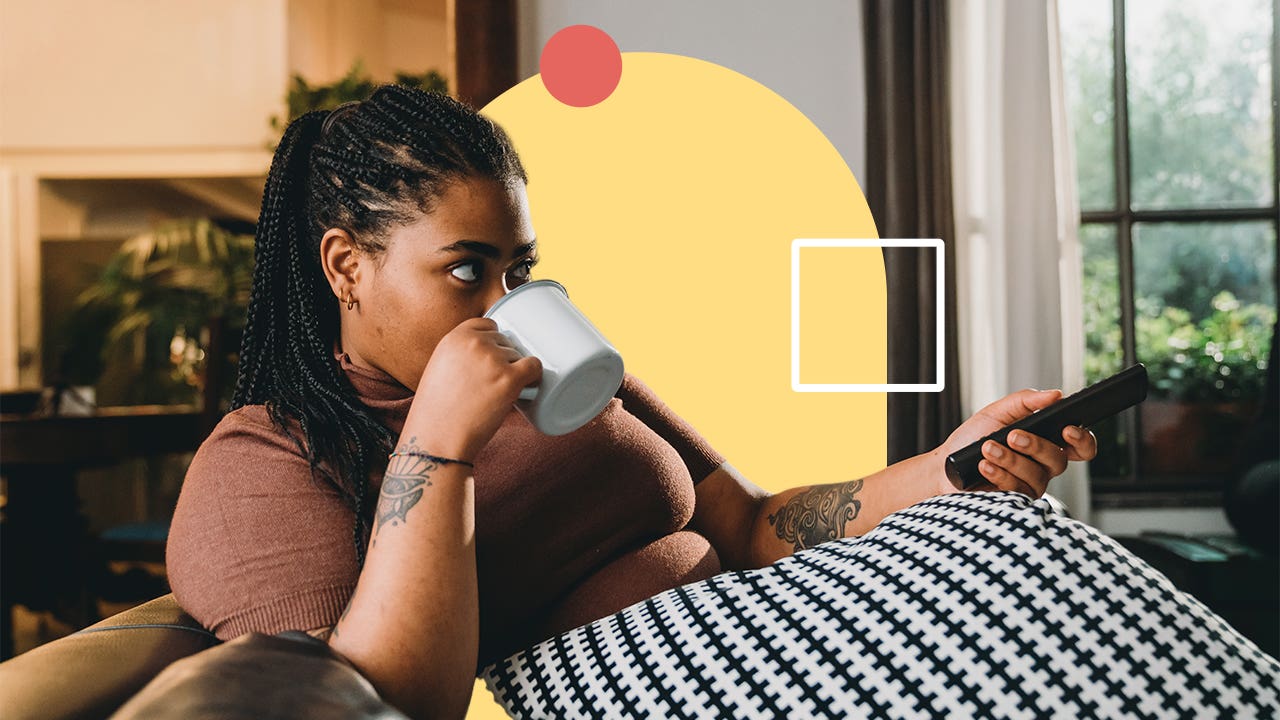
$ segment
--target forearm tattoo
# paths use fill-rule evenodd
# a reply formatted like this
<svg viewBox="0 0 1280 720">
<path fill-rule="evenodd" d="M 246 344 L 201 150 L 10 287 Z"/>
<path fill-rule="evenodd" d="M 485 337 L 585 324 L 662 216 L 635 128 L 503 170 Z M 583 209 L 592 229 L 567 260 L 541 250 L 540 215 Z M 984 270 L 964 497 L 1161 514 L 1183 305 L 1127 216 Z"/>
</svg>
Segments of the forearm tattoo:
<svg viewBox="0 0 1280 720">
<path fill-rule="evenodd" d="M 438 467 L 435 463 L 419 456 L 407 455 L 397 455 L 391 459 L 384 477 L 376 510 L 375 532 L 388 524 L 393 525 L 406 521 L 407 513 L 421 500 L 425 488 L 431 486 L 429 473 L 434 471 Z M 397 452 L 407 452 L 420 451 L 415 438 L 397 448 Z"/>
<path fill-rule="evenodd" d="M 843 537 L 846 524 L 856 518 L 860 512 L 862 504 L 856 497 L 863 487 L 863 480 L 859 479 L 840 484 L 816 486 L 793 497 L 782 507 L 768 517 L 768 521 L 774 528 L 778 538 L 793 545 L 794 552 L 807 549 L 825 542 Z"/>
</svg>

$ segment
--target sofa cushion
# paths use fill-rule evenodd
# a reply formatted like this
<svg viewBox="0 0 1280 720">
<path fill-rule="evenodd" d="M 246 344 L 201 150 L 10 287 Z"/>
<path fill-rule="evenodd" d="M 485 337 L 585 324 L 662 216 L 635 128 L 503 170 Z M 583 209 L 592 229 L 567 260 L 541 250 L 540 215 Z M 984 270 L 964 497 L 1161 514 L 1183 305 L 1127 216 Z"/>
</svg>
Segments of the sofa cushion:
<svg viewBox="0 0 1280 720">
<path fill-rule="evenodd" d="M 405 720 L 405 716 L 382 701 L 368 681 L 323 642 L 299 632 L 289 632 L 276 636 L 248 633 L 215 648 L 173 663 L 114 715 L 112 720 L 200 720 L 205 718 L 257 720 Z"/>
<path fill-rule="evenodd" d="M 182 611 L 171 595 L 167 595 L 102 621 L 76 633 L 28 651 L 0 665 L 0 715 L 9 720 L 24 718 L 99 718 L 107 716 L 173 661 L 203 650 L 216 643 L 216 639 Z"/>
<path fill-rule="evenodd" d="M 611 616 L 556 636 L 484 669 L 484 681 L 512 718 L 628 717 L 839 718 L 1280 718 L 1280 663 L 1112 539 L 1053 510 L 1048 502 L 1009 492 L 970 492 L 936 497 L 892 514 L 864 536 L 828 542 L 759 569 L 729 573 L 662 593 Z"/>
</svg>

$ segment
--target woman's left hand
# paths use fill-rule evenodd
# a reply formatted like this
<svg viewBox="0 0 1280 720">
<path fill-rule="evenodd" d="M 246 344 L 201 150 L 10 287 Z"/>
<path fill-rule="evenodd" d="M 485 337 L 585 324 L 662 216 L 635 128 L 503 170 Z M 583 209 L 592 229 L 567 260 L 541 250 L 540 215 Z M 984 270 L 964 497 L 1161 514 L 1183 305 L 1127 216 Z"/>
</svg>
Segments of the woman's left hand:
<svg viewBox="0 0 1280 720">
<path fill-rule="evenodd" d="M 983 447 L 983 459 L 979 464 L 979 470 L 987 481 L 974 489 L 980 490 L 1008 490 L 1021 492 L 1033 498 L 1043 495 L 1050 480 L 1064 472 L 1069 461 L 1092 460 L 1097 454 L 1097 443 L 1092 431 L 1075 426 L 1064 428 L 1062 442 L 1057 444 L 1025 431 L 1013 431 L 1007 439 L 1009 446 L 988 440 Z M 1011 394 L 986 406 L 958 427 L 934 453 L 942 459 L 975 441 L 1059 400 L 1063 396 L 1060 390 L 1037 391 L 1028 389 Z M 939 481 L 942 492 L 955 492 L 954 488 L 939 466 Z"/>
</svg>

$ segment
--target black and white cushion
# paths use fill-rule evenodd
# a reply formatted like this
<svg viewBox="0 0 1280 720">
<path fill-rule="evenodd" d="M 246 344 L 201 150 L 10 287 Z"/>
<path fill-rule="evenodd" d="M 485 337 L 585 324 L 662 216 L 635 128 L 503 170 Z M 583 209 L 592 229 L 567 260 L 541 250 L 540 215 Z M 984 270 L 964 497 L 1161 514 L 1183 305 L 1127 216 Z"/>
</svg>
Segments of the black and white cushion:
<svg viewBox="0 0 1280 720">
<path fill-rule="evenodd" d="M 482 676 L 499 703 L 516 718 L 1199 718 L 1270 718 L 1280 716 L 1280 664 L 1148 565 L 1093 528 L 1052 512 L 1048 503 L 1012 493 L 967 493 L 934 498 L 894 514 L 865 536 L 828 543 L 757 570 L 727 573 L 663 593 L 610 616 L 550 639 L 486 668 Z"/>
</svg>

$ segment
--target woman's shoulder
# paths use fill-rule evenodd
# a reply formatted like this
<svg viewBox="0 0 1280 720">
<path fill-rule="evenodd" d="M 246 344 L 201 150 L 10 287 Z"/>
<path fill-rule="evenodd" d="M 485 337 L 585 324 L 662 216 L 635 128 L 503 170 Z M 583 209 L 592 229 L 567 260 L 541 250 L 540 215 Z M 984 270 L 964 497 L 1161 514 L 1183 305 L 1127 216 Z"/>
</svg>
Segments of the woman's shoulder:
<svg viewBox="0 0 1280 720">
<path fill-rule="evenodd" d="M 241 528 L 248 520 L 283 512 L 314 513 L 317 507 L 343 506 L 336 491 L 316 479 L 308 459 L 297 443 L 273 423 L 267 410 L 261 406 L 248 406 L 233 411 L 224 416 L 197 451 L 188 466 L 174 515 L 171 543 L 174 535 L 187 536 L 186 530 L 199 527 L 204 533 L 212 523 L 229 522 Z"/>
<path fill-rule="evenodd" d="M 208 481 L 224 493 L 242 484 L 257 485 L 304 475 L 310 476 L 310 464 L 298 441 L 276 423 L 264 405 L 246 405 L 224 415 L 198 449 L 189 466 L 184 485 L 200 485 Z"/>
<path fill-rule="evenodd" d="M 276 428 L 266 405 L 260 404 L 254 405 L 245 405 L 226 413 L 215 426 L 214 433 L 253 430 L 271 430 Z"/>
<path fill-rule="evenodd" d="M 661 438 L 676 449 L 686 464 L 696 485 L 713 470 L 726 461 L 696 429 L 659 397 L 655 391 L 634 375 L 625 372 L 622 384 L 615 396 L 621 400 L 624 409 L 651 429 Z"/>
<path fill-rule="evenodd" d="M 629 412 L 643 414 L 667 414 L 672 412 L 667 404 L 654 389 L 635 375 L 628 372 L 624 374 L 621 385 L 614 396 L 622 401 L 623 405 Z"/>
<path fill-rule="evenodd" d="M 289 627 L 316 627 L 331 623 L 342 608 L 337 597 L 346 598 L 358 572 L 351 543 L 352 514 L 339 494 L 314 478 L 308 460 L 292 439 L 275 425 L 266 406 L 251 405 L 231 411 L 221 419 L 190 462 L 170 526 L 166 555 L 169 582 L 182 607 L 224 640 L 249 630 L 278 632 Z"/>
<path fill-rule="evenodd" d="M 654 395 L 652 389 L 636 376 L 629 372 L 625 372 L 620 386 L 615 396 L 625 401 L 628 397 L 641 396 L 650 396 Z"/>
<path fill-rule="evenodd" d="M 201 450 L 222 449 L 227 446 L 246 442 L 259 445 L 291 447 L 296 454 L 301 454 L 289 434 L 273 419 L 267 406 L 259 404 L 242 406 L 225 414 L 216 425 L 201 446 Z M 297 428 L 291 428 L 295 433 Z"/>
<path fill-rule="evenodd" d="M 263 405 L 251 405 L 227 412 L 197 450 L 188 466 L 179 500 L 179 510 L 194 503 L 202 505 L 207 502 L 259 504 L 265 498 L 287 498 L 291 502 L 309 501 L 312 495 L 326 503 L 337 497 L 336 491 L 316 479 L 307 455 L 297 440 L 278 426 Z"/>
</svg>

